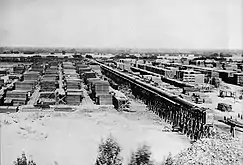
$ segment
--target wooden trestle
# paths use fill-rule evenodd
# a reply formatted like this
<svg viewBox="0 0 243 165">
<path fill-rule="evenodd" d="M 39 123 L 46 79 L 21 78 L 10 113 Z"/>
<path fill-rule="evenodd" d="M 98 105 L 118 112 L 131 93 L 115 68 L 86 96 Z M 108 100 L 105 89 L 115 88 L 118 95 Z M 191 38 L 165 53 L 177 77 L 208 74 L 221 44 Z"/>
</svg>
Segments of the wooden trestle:
<svg viewBox="0 0 243 165">
<path fill-rule="evenodd" d="M 118 84 L 127 85 L 132 90 L 132 94 L 137 98 L 142 100 L 148 107 L 148 109 L 152 111 L 168 122 L 173 126 L 178 128 L 182 133 L 187 135 L 191 140 L 196 140 L 208 135 L 209 126 L 206 123 L 206 110 L 203 108 L 199 108 L 192 104 L 182 99 L 168 95 L 168 97 L 159 90 L 161 89 L 156 89 L 156 87 L 152 87 L 151 85 L 143 83 L 142 82 L 122 73 L 111 68 L 105 65 L 101 64 L 102 73 L 106 76 L 110 78 Z"/>
</svg>

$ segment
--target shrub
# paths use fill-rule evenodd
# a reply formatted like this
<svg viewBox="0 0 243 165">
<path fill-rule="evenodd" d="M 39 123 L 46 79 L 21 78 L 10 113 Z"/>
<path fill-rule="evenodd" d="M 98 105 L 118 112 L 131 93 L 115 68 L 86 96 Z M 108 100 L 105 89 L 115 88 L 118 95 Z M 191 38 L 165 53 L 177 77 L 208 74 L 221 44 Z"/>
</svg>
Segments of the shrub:
<svg viewBox="0 0 243 165">
<path fill-rule="evenodd" d="M 99 146 L 99 150 L 95 165 L 122 165 L 122 159 L 119 154 L 120 154 L 121 148 L 117 142 L 116 142 L 112 136 L 111 136 L 105 140 L 106 141 L 102 140 L 100 145 Z"/>
<path fill-rule="evenodd" d="M 33 160 L 29 160 L 28 162 L 25 154 L 23 151 L 21 158 L 17 158 L 17 159 L 18 160 L 14 161 L 14 165 L 36 165 L 35 161 L 34 163 Z"/>
<path fill-rule="evenodd" d="M 127 165 L 153 165 L 153 162 L 149 159 L 151 158 L 151 154 L 150 147 L 146 145 L 142 145 L 144 146 L 138 148 L 136 152 L 132 152 L 131 158 L 129 164 Z"/>
<path fill-rule="evenodd" d="M 166 159 L 164 165 L 173 165 L 173 161 L 171 153 L 170 152 Z"/>
</svg>

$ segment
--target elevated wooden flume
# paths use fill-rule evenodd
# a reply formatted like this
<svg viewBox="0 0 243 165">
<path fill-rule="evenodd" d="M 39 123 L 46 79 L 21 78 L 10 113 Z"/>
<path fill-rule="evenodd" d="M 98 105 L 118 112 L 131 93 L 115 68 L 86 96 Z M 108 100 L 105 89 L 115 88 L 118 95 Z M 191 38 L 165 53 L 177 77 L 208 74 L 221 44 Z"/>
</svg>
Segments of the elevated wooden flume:
<svg viewBox="0 0 243 165">
<path fill-rule="evenodd" d="M 207 108 L 200 108 L 195 105 L 197 104 L 192 103 L 177 96 L 172 94 L 170 94 L 161 89 L 144 82 L 133 77 L 127 74 L 121 72 L 103 64 L 95 61 L 101 67 L 103 74 L 110 78 L 119 84 L 124 84 L 128 85 L 131 89 L 134 96 L 142 100 L 147 104 L 148 108 L 161 117 L 172 124 L 174 128 L 179 128 L 180 131 L 185 134 L 192 139 L 195 140 L 199 139 L 205 136 L 209 133 L 209 129 L 213 126 L 208 119 L 207 121 Z"/>
</svg>

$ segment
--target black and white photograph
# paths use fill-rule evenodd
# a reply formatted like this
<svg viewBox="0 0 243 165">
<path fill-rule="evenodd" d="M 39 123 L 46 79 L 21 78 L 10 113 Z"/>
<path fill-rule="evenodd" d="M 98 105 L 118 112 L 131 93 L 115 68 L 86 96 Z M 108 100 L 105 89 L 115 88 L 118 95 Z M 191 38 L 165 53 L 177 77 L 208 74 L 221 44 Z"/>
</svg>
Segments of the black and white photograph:
<svg viewBox="0 0 243 165">
<path fill-rule="evenodd" d="M 243 165 L 243 0 L 0 0 L 0 165 Z"/>
</svg>

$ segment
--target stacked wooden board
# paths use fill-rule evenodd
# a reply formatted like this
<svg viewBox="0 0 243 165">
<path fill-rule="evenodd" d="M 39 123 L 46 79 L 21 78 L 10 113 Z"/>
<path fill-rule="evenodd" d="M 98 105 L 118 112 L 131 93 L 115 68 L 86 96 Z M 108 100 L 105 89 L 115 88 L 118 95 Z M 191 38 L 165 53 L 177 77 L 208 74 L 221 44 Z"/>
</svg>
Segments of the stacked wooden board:
<svg viewBox="0 0 243 165">
<path fill-rule="evenodd" d="M 242 86 L 243 86 L 243 73 L 235 73 L 234 76 L 234 84 L 236 84 Z"/>
<path fill-rule="evenodd" d="M 8 106 L 13 106 L 13 100 L 9 98 L 4 98 L 3 105 Z"/>
<path fill-rule="evenodd" d="M 29 71 L 28 71 L 23 74 L 24 80 L 38 80 L 39 78 L 39 72 Z"/>
<path fill-rule="evenodd" d="M 97 65 L 92 64 L 94 65 L 90 65 L 90 67 L 93 71 L 99 75 L 103 75 L 101 73 L 101 69 L 99 65 L 95 64 Z"/>
<path fill-rule="evenodd" d="M 56 97 L 55 92 L 51 91 L 53 92 L 48 91 L 50 92 L 40 92 L 40 94 L 39 98 L 37 102 L 37 104 L 46 105 L 54 105 L 56 102 Z"/>
<path fill-rule="evenodd" d="M 40 98 L 44 98 L 55 99 L 55 93 L 50 91 L 48 92 L 40 92 L 39 97 Z"/>
<path fill-rule="evenodd" d="M 5 100 L 11 101 L 10 100 L 14 101 L 13 102 L 13 105 L 25 105 L 27 103 L 28 99 L 28 92 L 30 91 L 26 90 L 15 90 L 11 91 L 7 91 Z"/>
<path fill-rule="evenodd" d="M 10 80 L 12 80 L 16 79 L 21 80 L 23 78 L 22 74 L 11 74 L 8 76 Z"/>
<path fill-rule="evenodd" d="M 16 65 L 18 66 L 14 66 L 13 69 L 13 73 L 20 74 L 22 74 L 25 70 L 25 66 L 23 65 Z"/>
<path fill-rule="evenodd" d="M 77 79 L 66 79 L 66 85 L 67 89 L 80 89 L 81 87 L 80 81 L 82 80 L 75 78 Z"/>
<path fill-rule="evenodd" d="M 100 78 L 96 77 L 97 78 L 88 78 L 87 81 L 87 89 L 89 92 L 93 92 L 91 90 L 92 84 L 96 81 L 100 81 Z"/>
<path fill-rule="evenodd" d="M 91 70 L 91 68 L 87 67 L 85 68 L 80 68 L 78 69 L 78 73 L 81 75 L 86 72 L 90 72 Z"/>
<path fill-rule="evenodd" d="M 79 105 L 80 104 L 82 100 L 82 96 L 81 93 L 75 92 L 67 92 L 66 100 L 67 104 L 72 105 Z"/>
<path fill-rule="evenodd" d="M 195 82 L 193 83 L 198 84 L 203 84 L 204 82 L 204 74 L 196 74 L 194 75 L 195 79 Z"/>
<path fill-rule="evenodd" d="M 91 83 L 91 95 L 90 95 L 93 100 L 95 100 L 96 104 L 101 105 L 112 105 L 112 97 L 110 93 L 109 92 L 109 88 L 110 86 L 108 81 L 100 80 L 93 80 Z"/>
<path fill-rule="evenodd" d="M 56 88 L 56 80 L 41 80 L 40 83 L 41 91 L 54 91 Z"/>
<path fill-rule="evenodd" d="M 68 112 L 71 112 L 75 110 L 75 109 L 72 108 L 68 106 L 60 106 L 62 107 L 59 106 L 57 107 L 55 107 L 54 111 Z"/>
<path fill-rule="evenodd" d="M 109 94 L 104 94 L 106 93 L 102 94 L 97 94 L 96 97 L 96 104 L 101 105 L 113 105 L 112 96 L 112 95 L 108 93 Z"/>
<path fill-rule="evenodd" d="M 130 107 L 129 104 L 129 100 L 125 95 L 125 94 L 120 91 L 114 89 L 110 87 L 109 89 L 112 94 L 113 94 L 112 101 L 113 104 L 116 109 L 120 111 L 121 110 L 125 110 L 123 109 L 128 108 Z"/>
<path fill-rule="evenodd" d="M 36 63 L 32 64 L 32 65 L 30 69 L 30 71 L 38 72 L 38 73 L 42 74 L 44 69 L 43 65 L 40 63 Z"/>
<path fill-rule="evenodd" d="M 8 70 L 10 69 L 4 68 L 0 68 L 0 75 L 7 75 L 8 74 Z"/>
<path fill-rule="evenodd" d="M 83 79 L 84 77 L 84 81 L 87 85 L 87 79 L 92 78 L 96 78 L 96 76 L 95 72 L 91 72 L 93 71 L 89 72 L 84 72 Z"/>
<path fill-rule="evenodd" d="M 0 113 L 14 113 L 18 111 L 18 107 L 16 106 L 0 106 Z"/>
<path fill-rule="evenodd" d="M 102 81 L 98 81 L 94 82 L 93 87 L 92 91 L 93 89 L 93 93 L 94 92 L 97 94 L 109 93 L 109 82 L 107 81 L 100 80 Z"/>
<path fill-rule="evenodd" d="M 34 80 L 27 80 L 25 81 L 17 81 L 15 84 L 15 89 L 18 90 L 27 90 L 32 92 L 35 87 L 36 83 L 36 81 Z"/>
<path fill-rule="evenodd" d="M 83 92 L 80 90 L 81 86 L 81 81 L 79 77 L 79 74 L 77 74 L 75 66 L 70 62 L 63 62 L 63 70 L 65 78 L 66 93 L 66 97 L 65 100 L 68 105 L 80 105 L 81 102 L 83 97 Z"/>
<path fill-rule="evenodd" d="M 55 92 L 51 91 L 48 91 L 44 92 L 40 92 L 39 98 L 37 102 L 38 105 L 55 105 L 56 103 L 56 99 Z"/>
<path fill-rule="evenodd" d="M 58 78 L 58 66 L 57 68 L 56 63 L 53 63 L 52 65 L 47 68 L 40 82 L 41 91 L 55 91 L 56 88 L 58 84 L 57 82 Z"/>
</svg>

